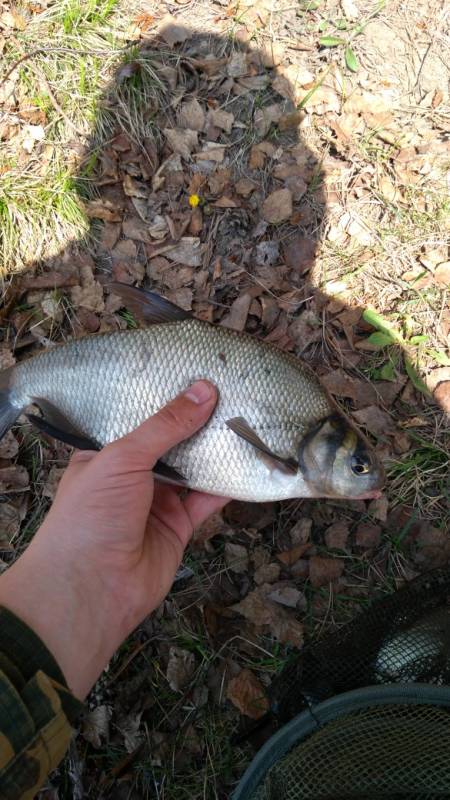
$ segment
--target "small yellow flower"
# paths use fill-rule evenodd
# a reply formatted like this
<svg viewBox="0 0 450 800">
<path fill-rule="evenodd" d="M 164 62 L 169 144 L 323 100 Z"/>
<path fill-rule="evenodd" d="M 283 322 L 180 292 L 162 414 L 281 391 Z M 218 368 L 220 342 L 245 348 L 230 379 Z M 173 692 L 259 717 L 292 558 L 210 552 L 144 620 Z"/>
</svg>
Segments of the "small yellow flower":
<svg viewBox="0 0 450 800">
<path fill-rule="evenodd" d="M 189 197 L 189 204 L 192 208 L 196 208 L 199 205 L 200 201 L 200 197 L 196 194 L 191 194 Z"/>
</svg>

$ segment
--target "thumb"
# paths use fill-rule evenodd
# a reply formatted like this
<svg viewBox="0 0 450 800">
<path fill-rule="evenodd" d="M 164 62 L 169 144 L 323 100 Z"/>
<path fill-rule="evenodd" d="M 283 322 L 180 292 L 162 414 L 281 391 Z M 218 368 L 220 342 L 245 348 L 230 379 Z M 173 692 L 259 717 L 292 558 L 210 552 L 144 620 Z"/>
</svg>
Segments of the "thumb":
<svg viewBox="0 0 450 800">
<path fill-rule="evenodd" d="M 106 449 L 115 449 L 118 456 L 120 450 L 121 456 L 132 458 L 134 468 L 141 469 L 151 469 L 158 460 L 169 450 L 177 444 L 193 435 L 207 422 L 217 402 L 217 390 L 213 384 L 205 380 L 200 380 L 193 384 L 128 435 L 110 445 Z"/>
</svg>

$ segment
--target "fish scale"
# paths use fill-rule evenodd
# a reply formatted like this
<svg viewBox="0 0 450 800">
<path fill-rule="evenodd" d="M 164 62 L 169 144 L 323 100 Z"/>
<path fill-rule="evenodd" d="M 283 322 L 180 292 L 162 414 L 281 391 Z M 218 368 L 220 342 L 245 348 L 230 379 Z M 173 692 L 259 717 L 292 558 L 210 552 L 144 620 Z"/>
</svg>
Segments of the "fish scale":
<svg viewBox="0 0 450 800">
<path fill-rule="evenodd" d="M 284 458 L 297 458 L 300 440 L 314 424 L 336 410 L 317 379 L 308 367 L 291 355 L 250 336 L 192 319 L 152 325 L 144 329 L 90 336 L 58 346 L 16 366 L 11 391 L 11 402 L 20 407 L 28 405 L 34 397 L 50 400 L 80 431 L 103 446 L 131 431 L 196 379 L 208 377 L 219 389 L 219 400 L 210 422 L 197 434 L 168 453 L 164 461 L 182 474 L 192 488 L 242 499 L 256 501 L 308 495 L 301 475 L 289 480 L 268 465 L 257 450 L 227 427 L 226 421 L 237 416 L 243 416 L 268 447 Z"/>
</svg>

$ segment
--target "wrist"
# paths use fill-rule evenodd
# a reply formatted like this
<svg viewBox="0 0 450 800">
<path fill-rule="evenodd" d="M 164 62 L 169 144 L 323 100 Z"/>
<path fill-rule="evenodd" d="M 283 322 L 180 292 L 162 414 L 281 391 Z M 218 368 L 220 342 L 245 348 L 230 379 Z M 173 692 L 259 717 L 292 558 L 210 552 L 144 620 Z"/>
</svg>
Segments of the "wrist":
<svg viewBox="0 0 450 800">
<path fill-rule="evenodd" d="M 112 608 L 97 576 L 69 560 L 70 575 L 61 564 L 56 564 L 47 553 L 31 545 L 22 557 L 0 577 L 0 603 L 17 615 L 36 633 L 51 652 L 65 677 L 68 686 L 77 699 L 84 699 L 108 662 L 121 640 Z"/>
</svg>

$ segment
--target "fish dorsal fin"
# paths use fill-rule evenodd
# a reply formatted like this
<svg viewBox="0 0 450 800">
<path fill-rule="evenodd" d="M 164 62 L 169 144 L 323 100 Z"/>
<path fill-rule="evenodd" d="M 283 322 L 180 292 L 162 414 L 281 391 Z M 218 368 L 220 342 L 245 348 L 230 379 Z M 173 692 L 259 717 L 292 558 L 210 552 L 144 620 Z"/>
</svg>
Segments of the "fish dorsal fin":
<svg viewBox="0 0 450 800">
<path fill-rule="evenodd" d="M 41 431 L 80 450 L 100 450 L 99 445 L 81 432 L 47 399 L 34 397 L 31 401 L 38 406 L 42 413 L 42 417 L 32 414 L 26 414 L 27 418 Z"/>
<path fill-rule="evenodd" d="M 297 474 L 299 466 L 296 460 L 292 458 L 286 458 L 277 454 L 268 447 L 243 417 L 236 417 L 225 421 L 226 425 L 237 435 L 246 441 L 270 459 L 277 468 L 289 474 Z"/>
<path fill-rule="evenodd" d="M 122 300 L 124 306 L 130 310 L 140 321 L 147 325 L 164 323 L 183 320 L 193 317 L 191 313 L 177 306 L 166 299 L 161 297 L 153 292 L 118 282 L 112 282 L 106 286 Z"/>
</svg>

